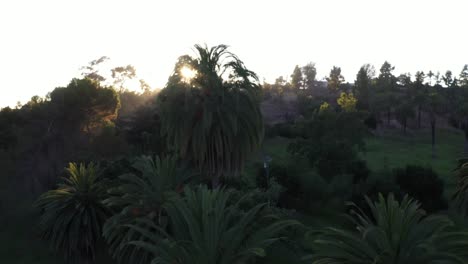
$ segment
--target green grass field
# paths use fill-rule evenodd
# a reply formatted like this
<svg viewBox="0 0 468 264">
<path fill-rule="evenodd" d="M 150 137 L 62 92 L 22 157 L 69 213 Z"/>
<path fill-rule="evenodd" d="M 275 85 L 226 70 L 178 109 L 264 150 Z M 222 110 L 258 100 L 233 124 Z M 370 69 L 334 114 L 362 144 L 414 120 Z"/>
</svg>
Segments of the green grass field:
<svg viewBox="0 0 468 264">
<path fill-rule="evenodd" d="M 362 158 L 366 160 L 369 168 L 373 171 L 377 171 L 386 168 L 391 169 L 399 167 L 403 167 L 408 164 L 425 166 L 433 169 L 449 184 L 453 183 L 452 172 L 456 165 L 456 160 L 463 155 L 463 151 L 464 137 L 462 131 L 446 130 L 440 130 L 436 131 L 436 158 L 432 159 L 430 131 L 426 130 L 422 131 L 418 131 L 412 134 L 405 135 L 398 131 L 391 131 L 379 136 L 369 136 L 366 140 L 366 150 L 361 154 Z M 287 151 L 287 147 L 292 140 L 286 138 L 277 137 L 266 139 L 264 143 L 264 152 L 272 157 L 274 160 L 279 161 L 292 158 Z"/>
<path fill-rule="evenodd" d="M 436 158 L 432 158 L 430 131 L 421 131 L 411 135 L 404 135 L 400 133 L 389 133 L 385 135 L 371 137 L 366 140 L 366 152 L 361 155 L 367 162 L 370 169 L 374 171 L 389 168 L 403 167 L 409 164 L 430 167 L 444 180 L 448 189 L 452 188 L 454 184 L 453 170 L 456 165 L 457 159 L 461 157 L 463 153 L 464 136 L 462 132 L 450 130 L 438 130 L 436 133 Z"/>
</svg>

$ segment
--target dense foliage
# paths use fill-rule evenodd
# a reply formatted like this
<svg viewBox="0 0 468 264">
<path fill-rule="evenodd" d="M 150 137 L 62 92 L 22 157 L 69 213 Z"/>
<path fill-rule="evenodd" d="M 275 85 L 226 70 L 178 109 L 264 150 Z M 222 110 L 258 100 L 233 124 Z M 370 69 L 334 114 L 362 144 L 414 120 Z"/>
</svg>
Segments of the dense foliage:
<svg viewBox="0 0 468 264">
<path fill-rule="evenodd" d="M 455 164 L 442 153 L 458 153 L 465 137 L 464 149 L 468 154 L 468 66 L 457 76 L 448 70 L 445 74 L 417 71 L 413 78 L 409 73 L 394 76 L 395 67 L 387 61 L 376 71 L 372 65 L 362 65 L 353 84 L 345 81 L 340 67 L 334 66 L 323 81 L 317 79 L 315 63 L 295 67 L 290 78 L 278 77 L 273 84 L 261 82 L 225 44 L 210 48 L 195 45 L 195 56 L 180 56 L 163 90 L 152 92 L 148 84 L 140 79 L 141 92 L 126 90 L 126 84 L 138 77 L 135 67 L 129 65 L 112 68 L 110 77 L 100 71 L 98 66 L 110 59 L 104 56 L 83 67 L 82 79 L 73 79 L 67 86 L 57 88 L 43 98 L 35 96 L 24 105 L 0 109 L 0 196 L 1 222 L 5 230 L 16 225 L 13 215 L 28 208 L 34 199 L 36 208 L 27 216 L 56 254 L 65 256 L 67 263 L 227 263 L 299 263 L 304 256 L 311 256 L 310 263 L 467 263 L 468 235 L 465 231 L 468 194 L 467 159 L 460 159 L 456 170 L 455 189 L 451 200 L 445 201 L 446 194 L 452 192 L 453 182 L 443 178 Z M 411 153 L 390 151 L 395 146 L 375 144 L 387 139 L 409 146 Z M 439 142 L 440 135 L 459 135 L 452 142 Z M 343 217 L 348 200 L 353 203 L 350 215 Z M 57 179 L 65 173 L 66 177 L 57 184 Z M 313 230 L 307 237 L 303 229 Z"/>
<path fill-rule="evenodd" d="M 94 260 L 96 254 L 97 248 L 101 243 L 101 234 L 103 225 L 110 213 L 110 212 L 103 202 L 106 194 L 105 187 L 99 176 L 98 168 L 93 164 L 86 165 L 70 163 L 67 169 L 69 177 L 64 179 L 63 183 L 59 184 L 57 189 L 49 191 L 41 195 L 35 204 L 41 211 L 40 225 L 42 229 L 42 234 L 43 238 L 50 241 L 52 247 L 55 251 L 60 252 L 71 262 L 76 263 L 86 263 Z"/>
<path fill-rule="evenodd" d="M 233 54 L 227 51 L 227 46 L 221 45 L 211 48 L 198 46 L 194 46 L 198 54 L 196 58 L 184 56 L 179 59 L 166 87 L 159 97 L 161 108 L 162 133 L 167 137 L 169 143 L 182 157 L 192 161 L 204 174 L 210 177 L 215 185 L 224 176 L 237 175 L 242 170 L 246 157 L 258 147 L 263 137 L 263 123 L 258 100 L 259 86 L 257 76 L 245 67 L 243 63 Z M 183 75 L 183 71 L 193 71 L 194 76 L 189 79 Z"/>
<path fill-rule="evenodd" d="M 466 235 L 462 233 L 451 231 L 453 224 L 446 216 L 432 216 L 426 217 L 424 211 L 420 209 L 419 203 L 406 196 L 399 203 L 391 194 L 385 199 L 381 194 L 377 202 L 367 200 L 371 210 L 371 215 L 364 214 L 361 209 L 356 207 L 351 211 L 351 215 L 354 219 L 355 228 L 348 230 L 336 228 L 327 228 L 312 233 L 312 245 L 315 252 L 312 258 L 314 263 L 347 263 L 351 264 L 366 263 L 396 263 L 400 264 L 409 263 L 465 263 L 466 254 L 463 249 L 468 243 Z"/>
<path fill-rule="evenodd" d="M 267 204 L 259 204 L 245 211 L 240 210 L 239 203 L 243 200 L 233 201 L 230 192 L 218 189 L 210 190 L 205 187 L 199 187 L 194 190 L 186 188 L 184 192 L 184 197 L 172 200 L 166 207 L 169 219 L 170 231 L 165 231 L 153 222 L 142 220 L 140 221 L 146 224 L 146 228 L 131 224 L 130 228 L 140 233 L 150 241 L 137 240 L 129 243 L 142 247 L 154 254 L 153 263 L 181 263 L 214 264 L 247 263 L 256 257 L 264 257 L 268 246 L 281 238 L 280 232 L 297 223 L 291 220 L 279 220 L 271 216 L 263 215 L 262 211 Z"/>
</svg>

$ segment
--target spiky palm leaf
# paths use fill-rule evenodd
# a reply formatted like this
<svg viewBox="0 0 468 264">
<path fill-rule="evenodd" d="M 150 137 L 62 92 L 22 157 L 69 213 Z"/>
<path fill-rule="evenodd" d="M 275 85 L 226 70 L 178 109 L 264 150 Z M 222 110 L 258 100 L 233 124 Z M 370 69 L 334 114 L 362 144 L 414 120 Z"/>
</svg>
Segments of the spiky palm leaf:
<svg viewBox="0 0 468 264">
<path fill-rule="evenodd" d="M 439 263 L 466 263 L 462 257 L 464 249 L 468 247 L 468 233 L 449 231 L 453 223 L 445 216 L 432 216 L 426 217 L 418 202 L 411 199 L 406 195 L 400 204 L 393 196 L 389 195 L 386 200 L 380 193 L 378 202 L 373 203 L 366 197 L 371 210 L 371 215 L 367 216 L 363 211 L 354 205 L 351 215 L 355 217 L 354 222 L 358 231 L 333 228 L 328 228 L 312 233 L 313 238 L 312 245 L 315 252 L 312 258 L 314 264 L 335 264 L 339 263 L 354 264 L 405 264 L 409 263 L 416 264 Z"/>
<path fill-rule="evenodd" d="M 465 215 L 468 210 L 468 158 L 462 158 L 458 160 L 458 165 L 455 171 L 457 178 L 457 187 L 455 192 L 452 197 L 452 198 L 455 202 L 455 204 L 462 212 Z"/>
<path fill-rule="evenodd" d="M 153 253 L 155 257 L 151 263 L 184 264 L 188 263 L 199 264 L 230 264 L 235 263 L 240 264 L 245 263 L 257 256 L 264 256 L 266 247 L 279 239 L 279 233 L 285 229 L 298 223 L 291 220 L 279 220 L 275 218 L 264 219 L 262 223 L 258 222 L 265 204 L 260 204 L 244 212 L 239 209 L 240 201 L 232 203 L 231 192 L 219 189 L 209 190 L 205 187 L 200 187 L 194 190 L 186 187 L 183 197 L 173 200 L 166 206 L 169 219 L 169 231 L 164 230 L 149 220 L 139 220 L 149 228 L 142 228 L 136 225 L 130 225 L 130 228 L 142 234 L 148 241 L 134 241 L 130 243 L 139 246 Z"/>
<path fill-rule="evenodd" d="M 41 195 L 34 205 L 41 210 L 40 224 L 42 231 L 43 238 L 50 241 L 52 248 L 57 252 L 63 253 L 70 262 L 85 263 L 94 260 L 102 232 L 102 227 L 109 214 L 109 209 L 101 202 L 105 197 L 106 191 L 100 179 L 97 166 L 91 163 L 87 165 L 81 164 L 70 163 L 67 169 L 69 177 L 64 179 L 63 183 L 59 184 L 57 189 L 49 191 Z"/>
<path fill-rule="evenodd" d="M 131 224 L 138 224 L 137 219 L 142 218 L 154 221 L 160 226 L 164 226 L 165 215 L 164 217 L 163 207 L 171 197 L 175 196 L 177 192 L 183 191 L 183 184 L 187 181 L 190 176 L 184 169 L 179 167 L 175 156 L 170 156 L 163 158 L 152 158 L 148 156 L 142 156 L 134 162 L 133 167 L 139 174 L 124 174 L 119 177 L 120 183 L 118 187 L 109 190 L 111 197 L 104 201 L 108 206 L 117 210 L 116 214 L 107 220 L 104 226 L 104 236 L 108 242 L 110 251 L 113 257 L 121 263 L 128 263 L 131 258 L 133 263 L 148 263 L 152 256 L 141 249 L 128 244 L 129 241 L 137 239 L 144 239 L 141 235 L 125 226 Z"/>
<path fill-rule="evenodd" d="M 206 174 L 214 178 L 236 174 L 242 169 L 246 156 L 259 146 L 263 137 L 263 123 L 258 100 L 259 85 L 257 75 L 245 68 L 244 64 L 233 54 L 227 51 L 227 46 L 223 45 L 216 46 L 210 49 L 196 44 L 195 48 L 198 55 L 195 59 L 186 55 L 180 58 L 166 87 L 159 96 L 161 111 L 162 131 L 167 137 L 169 142 L 183 157 L 193 161 Z M 196 76 L 190 80 L 184 80 L 180 72 L 183 67 L 189 67 L 196 71 Z"/>
</svg>

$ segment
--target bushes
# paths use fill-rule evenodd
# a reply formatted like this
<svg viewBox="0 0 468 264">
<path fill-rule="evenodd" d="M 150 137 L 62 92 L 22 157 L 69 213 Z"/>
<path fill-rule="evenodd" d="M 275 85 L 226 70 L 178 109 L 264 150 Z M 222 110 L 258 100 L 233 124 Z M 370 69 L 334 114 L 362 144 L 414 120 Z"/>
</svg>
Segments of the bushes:
<svg viewBox="0 0 468 264">
<path fill-rule="evenodd" d="M 288 138 L 295 138 L 299 135 L 299 131 L 295 124 L 291 122 L 287 122 L 289 123 L 280 123 L 267 127 L 266 128 L 265 132 L 265 136 L 270 138 L 278 136 Z"/>
<path fill-rule="evenodd" d="M 376 115 L 370 115 L 364 120 L 364 124 L 370 129 L 374 130 L 376 129 L 378 124 L 378 119 L 374 116 Z"/>
<path fill-rule="evenodd" d="M 328 205 L 336 209 L 341 208 L 351 197 L 356 188 L 357 183 L 362 181 L 361 179 L 352 174 L 343 174 L 337 175 L 330 179 L 322 177 L 317 171 L 312 168 L 307 166 L 307 163 L 299 165 L 302 161 L 296 160 L 293 162 L 286 162 L 280 163 L 274 162 L 270 165 L 269 170 L 270 183 L 278 184 L 282 187 L 282 191 L 279 196 L 278 205 L 285 208 L 309 212 L 313 212 L 318 208 Z M 261 187 L 266 185 L 264 168 L 261 168 L 257 175 L 257 186 Z M 355 169 L 356 174 L 367 174 L 367 168 L 364 163 L 359 163 Z M 358 167 L 363 165 L 365 169 Z M 358 177 L 368 177 L 362 175 Z"/>
<path fill-rule="evenodd" d="M 448 205 L 446 200 L 443 195 L 444 186 L 443 182 L 432 169 L 413 165 L 409 165 L 404 168 L 397 168 L 392 171 L 384 171 L 373 173 L 361 187 L 363 188 L 353 197 L 352 201 L 364 209 L 365 203 L 363 196 L 366 195 L 372 200 L 376 199 L 379 193 L 386 195 L 392 193 L 398 199 L 402 199 L 406 194 L 420 202 L 422 207 L 426 212 L 431 213 L 447 209 Z"/>
<path fill-rule="evenodd" d="M 311 166 L 317 168 L 319 174 L 323 177 L 330 179 L 335 175 L 346 174 L 352 163 L 358 161 L 358 151 L 364 149 L 364 137 L 368 131 L 361 121 L 361 114 L 356 112 L 345 112 L 337 113 L 330 110 L 318 112 L 309 120 L 305 121 L 301 124 L 301 133 L 302 137 L 298 138 L 288 146 L 288 151 L 293 155 L 307 158 Z"/>
<path fill-rule="evenodd" d="M 448 205 L 443 196 L 444 187 L 444 183 L 432 169 L 413 165 L 409 165 L 404 168 L 394 169 L 393 174 L 396 183 L 400 188 L 402 192 L 408 194 L 419 201 L 421 203 L 421 207 L 430 213 L 442 210 L 447 209 Z"/>
</svg>

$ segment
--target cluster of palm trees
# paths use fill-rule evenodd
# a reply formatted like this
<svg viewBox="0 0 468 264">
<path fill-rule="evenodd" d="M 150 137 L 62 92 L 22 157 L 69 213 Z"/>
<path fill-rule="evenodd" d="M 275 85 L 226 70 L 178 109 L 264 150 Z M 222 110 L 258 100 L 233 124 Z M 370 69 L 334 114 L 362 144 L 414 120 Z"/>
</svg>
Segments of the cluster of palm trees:
<svg viewBox="0 0 468 264">
<path fill-rule="evenodd" d="M 266 248 L 281 237 L 281 232 L 290 227 L 299 224 L 293 220 L 282 220 L 270 214 L 264 202 L 247 209 L 240 206 L 249 194 L 245 194 L 241 198 L 234 196 L 232 191 L 221 188 L 211 189 L 203 185 L 187 184 L 188 177 L 178 166 L 173 157 L 161 159 L 144 156 L 136 159 L 134 163 L 135 173 L 121 175 L 115 184 L 98 175 L 95 164 L 83 165 L 70 164 L 67 170 L 69 175 L 57 189 L 46 192 L 36 201 L 36 206 L 42 211 L 40 223 L 43 237 L 50 242 L 54 250 L 63 253 L 70 263 L 93 263 L 98 251 L 105 247 L 119 263 L 213 263 L 246 263 L 254 257 L 265 256 Z"/>
<path fill-rule="evenodd" d="M 263 123 L 259 105 L 260 88 L 256 75 L 245 67 L 241 60 L 227 50 L 225 44 L 211 48 L 195 46 L 198 57 L 181 56 L 166 87 L 158 97 L 163 133 L 166 137 L 172 153 L 162 157 L 136 157 L 130 172 L 114 177 L 103 177 L 98 166 L 92 163 L 87 165 L 71 163 L 67 169 L 68 175 L 58 187 L 41 195 L 35 204 L 41 211 L 40 227 L 43 235 L 57 252 L 63 253 L 70 263 L 94 263 L 98 253 L 105 249 L 119 263 L 187 263 L 212 264 L 253 263 L 257 258 L 265 256 L 269 246 L 286 236 L 294 228 L 305 228 L 297 221 L 281 217 L 268 205 L 263 203 L 254 204 L 244 203 L 252 195 L 247 191 L 233 191 L 222 185 L 222 179 L 239 175 L 246 159 L 262 142 Z M 466 263 L 468 240 L 468 234 L 457 230 L 449 219 L 443 216 L 426 216 L 417 202 L 407 197 L 400 203 L 390 195 L 385 199 L 382 195 L 377 202 L 368 201 L 371 213 L 365 213 L 366 208 L 355 208 L 350 215 L 355 221 L 349 229 L 328 228 L 308 233 L 313 251 L 310 260 L 315 263 Z M 465 189 L 461 188 L 457 196 L 462 197 Z M 181 165 L 181 160 L 188 164 L 188 169 Z M 190 76 L 183 76 L 189 67 Z"/>
</svg>

